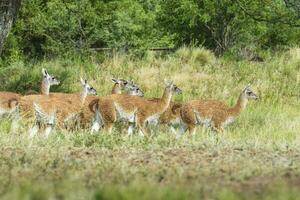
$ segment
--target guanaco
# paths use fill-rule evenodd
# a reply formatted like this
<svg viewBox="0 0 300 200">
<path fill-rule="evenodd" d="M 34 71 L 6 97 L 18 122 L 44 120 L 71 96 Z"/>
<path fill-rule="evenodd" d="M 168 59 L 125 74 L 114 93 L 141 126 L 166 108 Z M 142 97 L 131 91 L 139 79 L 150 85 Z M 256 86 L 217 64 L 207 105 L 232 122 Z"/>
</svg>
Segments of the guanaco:
<svg viewBox="0 0 300 200">
<path fill-rule="evenodd" d="M 194 134 L 196 125 L 201 125 L 209 127 L 213 130 L 218 132 L 222 131 L 228 125 L 234 122 L 235 120 L 246 107 L 249 99 L 257 100 L 258 96 L 253 92 L 248 84 L 241 92 L 237 101 L 236 105 L 232 107 L 227 106 L 225 103 L 219 101 L 211 100 L 206 101 L 204 100 L 194 100 L 187 103 L 182 106 L 180 110 L 180 114 L 182 122 L 181 130 L 178 132 L 177 137 L 179 137 L 188 129 L 191 134 Z"/>
<path fill-rule="evenodd" d="M 112 78 L 112 82 L 114 83 L 111 94 L 122 94 L 124 90 L 125 94 L 126 94 L 130 95 L 134 93 L 135 95 L 142 96 L 144 95 L 143 91 L 139 90 L 141 89 L 131 81 L 130 81 L 123 79 L 118 79 Z"/>
<path fill-rule="evenodd" d="M 27 120 L 28 117 L 28 122 L 30 122 L 34 116 L 33 103 L 34 99 L 39 98 L 42 96 L 47 96 L 49 95 L 50 87 L 54 85 L 59 85 L 60 81 L 55 78 L 55 76 L 49 74 L 47 70 L 43 68 L 42 70 L 42 74 L 43 78 L 41 84 L 40 90 L 41 94 L 39 95 L 31 95 L 21 96 L 17 99 L 15 99 L 11 100 L 10 104 L 11 106 L 9 107 L 14 108 L 14 109 L 12 113 L 13 117 L 12 118 L 11 130 L 16 130 L 19 126 L 20 119 L 22 118 Z"/>
<path fill-rule="evenodd" d="M 175 128 L 181 124 L 180 115 L 180 109 L 182 105 L 182 103 L 181 103 L 170 101 L 170 103 L 168 107 L 165 112 L 162 113 L 156 123 L 158 124 L 165 125 L 169 126 L 172 132 L 175 133 L 176 133 L 176 129 Z M 149 101 L 155 101 L 159 100 L 159 98 L 150 98 Z"/>
<path fill-rule="evenodd" d="M 138 96 L 142 97 L 144 96 L 144 92 L 135 84 L 131 81 L 129 81 L 122 79 L 111 79 L 114 83 L 113 89 L 112 90 L 112 94 L 122 94 L 124 90 L 124 94 L 130 95 L 133 96 Z M 83 113 L 85 117 L 82 117 L 83 120 L 85 120 L 85 123 L 91 121 L 91 119 L 95 119 L 94 120 L 91 131 L 92 133 L 95 132 L 100 131 L 98 130 L 104 126 L 100 123 L 102 122 L 101 117 L 99 111 L 92 106 L 88 106 L 87 108 L 86 106 Z M 94 101 L 98 101 L 98 98 L 94 98 L 90 101 L 89 105 L 96 105 L 92 102 Z"/>
<path fill-rule="evenodd" d="M 8 114 L 10 114 L 14 112 L 17 106 L 18 102 L 22 96 L 23 95 L 11 92 L 0 92 L 0 118 Z M 48 73 L 46 69 L 43 68 L 42 71 L 43 78 L 41 83 L 40 92 L 43 95 L 48 95 L 49 93 L 50 87 L 53 85 L 58 85 L 60 82 L 53 76 Z"/>
<path fill-rule="evenodd" d="M 81 93 L 72 94 L 72 96 L 66 95 L 68 96 L 60 95 L 56 96 L 56 95 L 41 99 L 35 102 L 34 106 L 36 114 L 36 116 L 39 120 L 44 119 L 47 126 L 45 130 L 45 136 L 48 137 L 52 130 L 53 126 L 57 125 L 60 128 L 70 128 L 69 123 L 73 124 L 80 121 L 81 112 L 85 102 L 87 95 L 96 95 L 96 90 L 88 84 L 87 80 L 83 80 L 81 77 L 81 82 L 83 89 Z M 30 136 L 32 137 L 36 134 L 38 130 L 36 125 L 36 127 Z"/>
<path fill-rule="evenodd" d="M 173 93 L 177 94 L 181 94 L 183 92 L 172 82 L 165 82 L 166 86 L 163 95 L 161 99 L 155 101 L 151 101 L 141 97 L 118 94 L 115 94 L 100 98 L 98 100 L 96 103 L 96 107 L 104 126 L 107 132 L 111 132 L 113 124 L 118 121 L 123 120 L 133 123 L 136 123 L 142 134 L 143 135 L 149 136 L 150 133 L 147 127 L 146 127 L 148 123 L 155 123 L 163 112 L 167 109 L 171 100 Z M 129 136 L 132 132 L 129 129 Z"/>
<path fill-rule="evenodd" d="M 144 95 L 143 91 L 138 88 L 132 81 L 128 81 L 124 79 L 117 79 L 113 78 L 112 81 L 114 84 L 112 90 L 112 94 L 120 94 L 124 91 L 126 94 L 133 95 L 143 96 Z M 89 107 L 88 105 L 96 99 L 99 98 L 96 96 L 87 96 L 85 100 L 85 105 L 82 106 L 82 110 L 80 118 L 80 126 L 83 128 L 88 128 L 92 122 L 95 116 L 95 109 Z M 51 94 L 51 96 L 62 97 L 66 97 L 69 95 L 53 93 L 55 94 Z M 94 121 L 95 127 L 97 127 L 98 126 L 96 121 Z"/>
</svg>

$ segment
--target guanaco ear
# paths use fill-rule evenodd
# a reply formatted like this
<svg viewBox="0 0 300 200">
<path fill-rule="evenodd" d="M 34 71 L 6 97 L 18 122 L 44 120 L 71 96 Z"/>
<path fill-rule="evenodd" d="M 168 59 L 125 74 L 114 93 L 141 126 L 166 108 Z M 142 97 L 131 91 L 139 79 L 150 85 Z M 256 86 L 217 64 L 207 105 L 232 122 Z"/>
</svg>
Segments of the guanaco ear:
<svg viewBox="0 0 300 200">
<path fill-rule="evenodd" d="M 110 79 L 115 83 L 118 84 L 118 80 L 114 78 Z"/>
<path fill-rule="evenodd" d="M 173 83 L 171 81 L 164 79 L 164 84 L 167 86 L 169 86 Z"/>
<path fill-rule="evenodd" d="M 245 91 L 250 88 L 250 83 L 248 83 L 243 90 L 244 91 Z"/>
<path fill-rule="evenodd" d="M 47 70 L 44 68 L 42 68 L 42 72 L 43 76 L 47 76 L 48 74 Z"/>
<path fill-rule="evenodd" d="M 81 76 L 80 81 L 82 85 L 85 85 L 86 84 L 86 80 L 84 80 Z"/>
</svg>

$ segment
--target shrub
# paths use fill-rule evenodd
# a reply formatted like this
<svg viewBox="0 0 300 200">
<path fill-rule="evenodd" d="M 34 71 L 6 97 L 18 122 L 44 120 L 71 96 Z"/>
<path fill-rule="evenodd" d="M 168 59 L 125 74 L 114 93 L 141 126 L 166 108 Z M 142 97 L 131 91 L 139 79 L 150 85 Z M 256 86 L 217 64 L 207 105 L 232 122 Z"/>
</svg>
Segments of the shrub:
<svg viewBox="0 0 300 200">
<path fill-rule="evenodd" d="M 191 61 L 202 66 L 207 65 L 214 64 L 216 60 L 214 53 L 209 50 L 208 50 L 204 48 L 200 47 L 201 48 L 195 48 L 191 49 Z"/>
<path fill-rule="evenodd" d="M 187 62 L 189 61 L 191 57 L 191 53 L 190 48 L 189 48 L 185 46 L 182 47 L 176 50 L 175 54 L 175 58 L 176 57 L 182 61 L 183 62 Z"/>
</svg>

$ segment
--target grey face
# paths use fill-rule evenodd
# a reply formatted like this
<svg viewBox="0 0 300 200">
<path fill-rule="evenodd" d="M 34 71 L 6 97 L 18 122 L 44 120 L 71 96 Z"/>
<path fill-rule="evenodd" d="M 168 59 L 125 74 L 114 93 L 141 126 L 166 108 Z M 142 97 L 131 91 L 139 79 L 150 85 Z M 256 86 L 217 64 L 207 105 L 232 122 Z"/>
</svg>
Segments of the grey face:
<svg viewBox="0 0 300 200">
<path fill-rule="evenodd" d="M 133 84 L 127 87 L 128 89 L 128 94 L 134 96 L 138 96 L 143 97 L 144 95 L 144 93 L 137 85 Z"/>
<path fill-rule="evenodd" d="M 53 76 L 48 73 L 46 69 L 42 69 L 42 72 L 44 81 L 46 81 L 50 86 L 55 85 L 59 85 L 60 83 L 60 81 L 58 80 Z"/>
<path fill-rule="evenodd" d="M 136 96 L 140 96 L 143 97 L 144 95 L 143 91 L 136 85 L 131 81 L 130 81 L 123 79 L 112 79 L 113 82 L 117 84 L 119 84 L 123 91 L 124 89 L 128 95 Z"/>
<path fill-rule="evenodd" d="M 258 99 L 258 97 L 252 90 L 249 85 L 243 90 L 243 91 L 246 96 L 247 99 L 251 99 L 256 100 Z"/>
<path fill-rule="evenodd" d="M 126 87 L 127 84 L 129 84 L 129 81 L 122 79 L 114 79 L 113 77 L 112 81 L 116 84 L 119 84 L 122 88 Z"/>
<path fill-rule="evenodd" d="M 88 90 L 88 94 L 91 95 L 96 95 L 97 93 L 95 88 L 94 90 L 94 88 L 90 86 L 86 89 Z"/>
<path fill-rule="evenodd" d="M 171 92 L 172 92 L 177 95 L 178 95 L 182 94 L 182 90 L 176 85 L 172 82 L 174 81 L 168 81 L 164 80 L 164 82 L 167 88 L 169 88 Z"/>
<path fill-rule="evenodd" d="M 87 80 L 83 80 L 81 77 L 81 81 L 83 88 L 84 86 L 84 89 L 88 95 L 96 95 L 97 94 L 96 89 L 95 89 L 91 86 L 88 84 Z"/>
<path fill-rule="evenodd" d="M 183 94 L 182 93 L 182 91 L 177 85 L 173 84 L 173 92 L 177 95 Z"/>
</svg>

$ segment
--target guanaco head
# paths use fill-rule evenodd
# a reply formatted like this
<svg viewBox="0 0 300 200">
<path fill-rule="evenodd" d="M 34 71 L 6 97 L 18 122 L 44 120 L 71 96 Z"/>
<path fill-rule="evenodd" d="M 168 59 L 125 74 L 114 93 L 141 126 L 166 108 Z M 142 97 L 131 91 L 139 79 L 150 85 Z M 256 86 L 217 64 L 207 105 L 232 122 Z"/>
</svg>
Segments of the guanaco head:
<svg viewBox="0 0 300 200">
<path fill-rule="evenodd" d="M 136 85 L 132 82 L 130 82 L 130 83 L 126 85 L 125 89 L 128 95 L 134 96 L 138 96 L 142 97 L 144 96 L 144 92 Z"/>
<path fill-rule="evenodd" d="M 122 88 L 124 88 L 129 82 L 129 81 L 122 79 L 118 79 L 112 78 L 112 81 L 116 84 L 117 84 Z"/>
<path fill-rule="evenodd" d="M 43 68 L 42 70 L 43 78 L 43 82 L 48 85 L 50 86 L 55 85 L 59 85 L 60 83 L 60 81 L 58 80 L 53 76 L 48 73 L 46 69 Z"/>
<path fill-rule="evenodd" d="M 96 95 L 96 91 L 93 87 L 89 85 L 86 79 L 82 79 L 82 77 L 80 80 L 83 87 L 85 93 L 89 95 Z"/>
<path fill-rule="evenodd" d="M 120 89 L 125 91 L 128 95 L 136 96 L 140 96 L 143 97 L 144 95 L 143 91 L 136 85 L 131 81 L 130 81 L 123 79 L 114 79 L 113 77 L 112 81 L 116 84 L 120 86 L 119 87 Z"/>
<path fill-rule="evenodd" d="M 243 89 L 242 94 L 246 99 L 250 99 L 257 100 L 258 98 L 258 96 L 254 93 L 250 87 L 250 84 L 249 84 Z"/>
<path fill-rule="evenodd" d="M 166 89 L 167 89 L 171 92 L 177 95 L 178 95 L 182 94 L 182 90 L 176 85 L 172 82 L 174 81 L 168 81 L 164 80 L 165 86 L 166 84 Z"/>
</svg>

